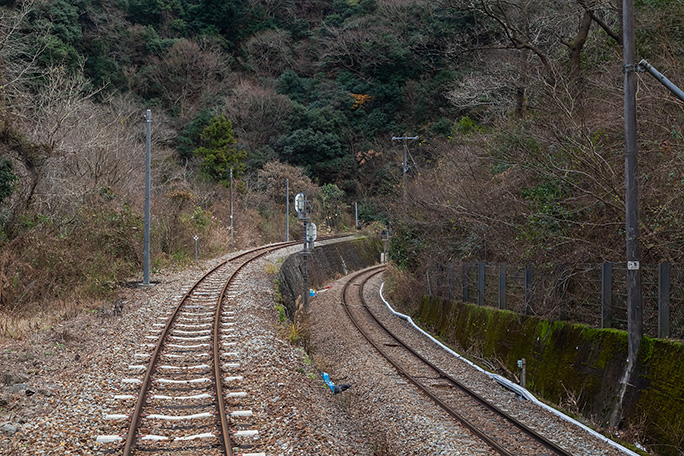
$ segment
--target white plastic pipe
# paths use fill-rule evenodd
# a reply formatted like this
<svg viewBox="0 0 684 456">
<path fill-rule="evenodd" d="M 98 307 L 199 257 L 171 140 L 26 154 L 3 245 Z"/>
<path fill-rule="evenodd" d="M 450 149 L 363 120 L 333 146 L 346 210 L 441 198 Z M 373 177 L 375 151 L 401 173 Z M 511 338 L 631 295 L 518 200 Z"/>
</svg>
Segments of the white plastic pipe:
<svg viewBox="0 0 684 456">
<path fill-rule="evenodd" d="M 410 323 L 415 329 L 419 331 L 447 352 L 481 372 L 488 376 L 503 386 L 512 390 L 521 396 L 530 401 L 568 422 L 581 428 L 600 440 L 612 446 L 622 452 L 630 456 L 639 456 L 639 455 L 599 433 L 566 415 L 555 409 L 541 402 L 529 391 L 501 376 L 487 371 L 463 357 L 446 346 L 415 324 L 409 316 L 396 312 L 385 299 L 382 292 L 384 285 L 384 281 L 380 288 L 380 296 L 383 301 L 392 314 Z"/>
</svg>

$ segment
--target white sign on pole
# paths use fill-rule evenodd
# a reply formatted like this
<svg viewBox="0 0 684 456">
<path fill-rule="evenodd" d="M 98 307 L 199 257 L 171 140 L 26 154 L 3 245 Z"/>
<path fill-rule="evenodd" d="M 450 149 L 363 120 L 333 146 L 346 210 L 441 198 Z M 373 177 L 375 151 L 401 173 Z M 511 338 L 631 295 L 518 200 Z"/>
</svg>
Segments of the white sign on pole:
<svg viewBox="0 0 684 456">
<path fill-rule="evenodd" d="M 309 223 L 307 229 L 307 240 L 308 242 L 312 242 L 316 240 L 317 238 L 317 228 L 315 224 L 316 223 Z"/>
<path fill-rule="evenodd" d="M 296 195 L 295 200 L 295 208 L 299 216 L 300 216 L 304 215 L 305 211 L 305 197 L 304 193 L 300 193 Z"/>
</svg>

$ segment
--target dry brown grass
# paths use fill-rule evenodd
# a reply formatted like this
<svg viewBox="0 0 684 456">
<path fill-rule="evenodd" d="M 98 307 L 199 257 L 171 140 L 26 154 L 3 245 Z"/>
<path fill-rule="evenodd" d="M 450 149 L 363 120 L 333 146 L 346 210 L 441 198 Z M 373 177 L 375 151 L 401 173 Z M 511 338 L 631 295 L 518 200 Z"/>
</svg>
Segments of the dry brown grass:
<svg viewBox="0 0 684 456">
<path fill-rule="evenodd" d="M 385 284 L 384 293 L 392 303 L 395 309 L 400 312 L 408 315 L 412 315 L 416 312 L 422 296 L 426 294 L 426 286 L 413 275 L 408 272 L 396 268 L 393 264 L 389 264 L 385 274 L 387 280 Z"/>
<path fill-rule="evenodd" d="M 37 332 L 50 329 L 60 322 L 70 319 L 82 312 L 95 312 L 106 307 L 106 301 L 100 300 L 66 300 L 58 299 L 22 311 L 10 311 L 4 310 L 0 311 L 0 342 L 4 339 L 11 339 L 22 340 Z"/>
</svg>

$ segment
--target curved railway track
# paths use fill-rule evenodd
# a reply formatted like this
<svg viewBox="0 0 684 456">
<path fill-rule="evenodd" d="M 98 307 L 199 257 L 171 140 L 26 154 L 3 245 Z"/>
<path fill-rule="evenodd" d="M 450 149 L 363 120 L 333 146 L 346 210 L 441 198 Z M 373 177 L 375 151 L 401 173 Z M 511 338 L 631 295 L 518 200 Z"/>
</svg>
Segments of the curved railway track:
<svg viewBox="0 0 684 456">
<path fill-rule="evenodd" d="M 299 244 L 298 242 L 276 244 L 251 250 L 231 258 L 214 267 L 195 283 L 181 299 L 174 311 L 163 319 L 167 322 L 153 324 L 159 333 L 145 336 L 157 342 L 143 344 L 152 351 L 134 355 L 139 362 L 128 367 L 134 372 L 144 372 L 142 379 L 135 377 L 123 381 L 133 391 L 115 397 L 126 405 L 135 402 L 132 413 L 113 414 L 106 417 L 128 424 L 120 435 L 102 436 L 97 439 L 101 442 L 123 442 L 123 455 L 162 453 L 192 455 L 265 456 L 260 452 L 241 453 L 254 450 L 252 445 L 240 441 L 244 438 L 256 435 L 259 431 L 250 429 L 249 419 L 252 411 L 240 409 L 240 402 L 247 394 L 239 390 L 243 378 L 239 374 L 241 361 L 238 353 L 231 350 L 236 346 L 232 305 L 240 296 L 238 273 L 251 262 L 275 250 Z"/>
<path fill-rule="evenodd" d="M 356 273 L 345 285 L 342 292 L 343 306 L 347 315 L 356 328 L 364 337 L 398 372 L 419 389 L 450 416 L 462 424 L 497 453 L 506 456 L 548 455 L 571 456 L 571 454 L 551 441 L 491 404 L 407 345 L 382 324 L 369 308 L 363 294 L 363 287 L 369 279 L 383 271 L 383 265 Z"/>
</svg>

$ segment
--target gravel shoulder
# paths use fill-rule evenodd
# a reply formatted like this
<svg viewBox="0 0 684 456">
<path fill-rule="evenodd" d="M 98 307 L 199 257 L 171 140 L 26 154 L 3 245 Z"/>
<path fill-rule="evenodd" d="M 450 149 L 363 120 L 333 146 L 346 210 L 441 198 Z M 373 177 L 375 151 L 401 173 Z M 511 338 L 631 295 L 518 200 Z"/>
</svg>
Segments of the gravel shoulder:
<svg viewBox="0 0 684 456">
<path fill-rule="evenodd" d="M 333 282 L 331 287 L 312 299 L 304 323 L 311 359 L 302 348 L 292 345 L 274 307 L 273 264 L 299 247 L 259 260 L 242 275 L 242 296 L 236 309 L 240 331 L 238 350 L 243 360 L 244 389 L 250 394 L 244 404 L 254 412 L 251 428 L 259 430 L 258 447 L 269 456 L 284 455 L 477 455 L 494 454 L 438 408 L 433 406 L 364 343 L 347 318 L 340 304 L 342 287 L 349 277 Z M 122 379 L 131 376 L 128 369 L 153 323 L 177 304 L 180 298 L 201 275 L 200 268 L 153 276 L 154 287 L 121 289 L 123 309 L 117 316 L 112 312 L 86 312 L 23 341 L 0 341 L 0 455 L 92 455 L 119 454 L 120 446 L 96 443 L 97 436 L 122 431 L 103 417 L 122 408 L 112 398 L 123 391 Z M 492 400 L 572 446 L 577 455 L 620 455 L 531 404 L 520 402 L 514 394 L 496 386 L 492 381 L 437 349 L 400 320 L 390 316 L 377 294 L 382 276 L 376 276 L 366 295 L 377 314 L 456 376 L 491 396 Z M 335 396 L 321 379 L 319 371 L 325 371 L 336 384 L 351 384 L 351 388 Z M 219 259 L 201 265 L 204 271 L 218 263 Z"/>
<path fill-rule="evenodd" d="M 85 312 L 47 331 L 42 331 L 27 340 L 0 341 L 0 455 L 85 455 L 120 454 L 120 446 L 96 443 L 97 436 L 121 433 L 121 426 L 104 419 L 105 414 L 119 411 L 122 405 L 112 398 L 123 391 L 122 379 L 132 376 L 127 366 L 135 363 L 133 354 L 140 351 L 144 338 L 158 318 L 176 306 L 180 298 L 201 275 L 199 267 L 180 272 L 153 276 L 150 280 L 160 282 L 153 287 L 122 289 L 123 309 L 119 316 L 108 312 Z M 254 412 L 252 428 L 258 430 L 258 447 L 271 455 L 373 455 L 372 450 L 320 377 L 303 349 L 290 344 L 274 307 L 275 295 L 272 275 L 266 271 L 287 253 L 281 251 L 247 268 L 241 279 L 243 290 L 239 306 L 240 344 L 237 348 L 244 360 L 244 388 L 250 396 L 242 403 Z M 202 265 L 205 271 L 220 261 L 216 260 Z"/>
</svg>

